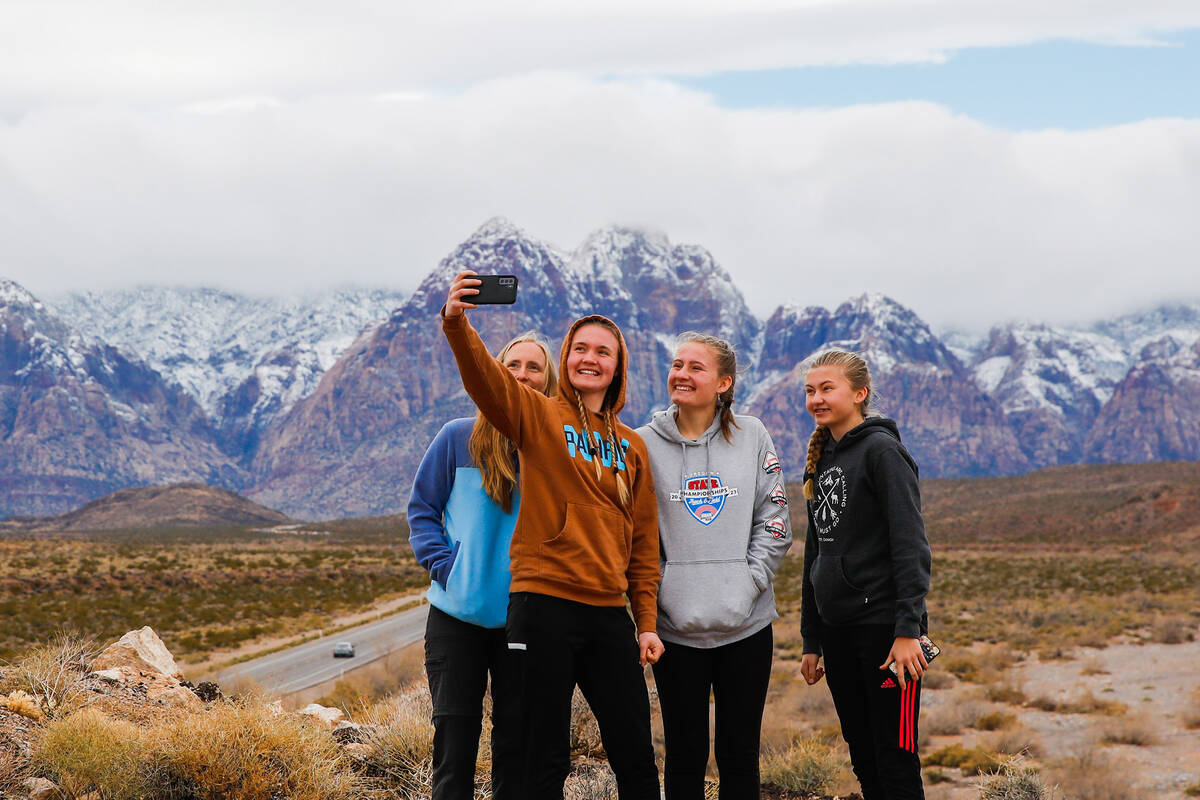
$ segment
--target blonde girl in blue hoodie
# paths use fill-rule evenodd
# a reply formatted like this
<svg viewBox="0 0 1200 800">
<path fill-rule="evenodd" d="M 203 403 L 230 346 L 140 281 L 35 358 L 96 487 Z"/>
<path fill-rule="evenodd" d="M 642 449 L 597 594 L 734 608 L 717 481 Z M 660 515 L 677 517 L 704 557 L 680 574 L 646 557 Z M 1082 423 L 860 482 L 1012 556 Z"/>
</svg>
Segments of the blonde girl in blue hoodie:
<svg viewBox="0 0 1200 800">
<path fill-rule="evenodd" d="M 481 414 L 451 421 L 440 430 L 425 453 L 415 477 L 408 510 L 411 546 L 419 562 L 431 573 L 430 608 L 425 639 L 426 670 L 433 703 L 434 743 L 432 800 L 472 800 L 474 793 L 475 766 L 482 721 L 482 703 L 490 672 L 492 687 L 492 796 L 498 800 L 525 800 L 520 780 L 523 766 L 519 680 L 506 644 L 505 627 L 510 585 L 509 550 L 520 501 L 515 447 Z M 557 373 L 545 338 L 527 331 L 508 342 L 496 357 L 518 381 L 552 397 L 557 392 Z"/>
<path fill-rule="evenodd" d="M 776 618 L 773 577 L 791 542 L 788 505 L 780 464 L 769 434 L 757 418 L 732 413 L 737 370 L 736 353 L 725 340 L 690 331 L 679 336 L 667 383 L 672 405 L 638 431 L 648 447 L 656 490 L 663 571 L 659 594 L 658 635 L 668 646 L 654 669 L 665 731 L 664 781 L 667 800 L 703 800 L 708 757 L 710 693 L 715 700 L 716 732 L 714 747 L 720 778 L 720 800 L 752 800 L 759 797 L 759 740 L 773 651 L 772 621 Z"/>
</svg>

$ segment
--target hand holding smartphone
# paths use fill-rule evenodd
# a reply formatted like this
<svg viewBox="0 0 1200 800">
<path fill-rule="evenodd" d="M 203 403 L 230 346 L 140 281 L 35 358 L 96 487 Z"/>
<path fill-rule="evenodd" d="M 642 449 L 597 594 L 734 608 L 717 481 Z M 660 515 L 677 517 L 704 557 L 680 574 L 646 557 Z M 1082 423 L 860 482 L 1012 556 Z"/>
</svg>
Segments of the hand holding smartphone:
<svg viewBox="0 0 1200 800">
<path fill-rule="evenodd" d="M 442 314 L 447 317 L 459 316 L 468 309 L 487 304 L 511 304 L 515 302 L 517 289 L 517 277 L 513 275 L 477 275 L 474 271 L 467 270 L 458 274 L 450 286 L 446 302 Z"/>
</svg>

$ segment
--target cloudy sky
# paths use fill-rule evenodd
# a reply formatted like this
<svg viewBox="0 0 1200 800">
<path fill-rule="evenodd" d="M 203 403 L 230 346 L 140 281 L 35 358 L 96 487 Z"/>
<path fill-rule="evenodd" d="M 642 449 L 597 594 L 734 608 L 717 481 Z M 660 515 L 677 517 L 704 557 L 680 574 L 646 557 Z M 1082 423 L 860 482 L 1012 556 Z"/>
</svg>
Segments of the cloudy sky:
<svg viewBox="0 0 1200 800">
<path fill-rule="evenodd" d="M 204 285 L 261 293 L 308 291 L 349 284 L 408 289 L 486 218 L 503 215 L 536 237 L 571 250 L 592 230 L 610 224 L 642 226 L 709 249 L 738 282 L 753 310 L 765 317 L 782 298 L 829 306 L 867 290 L 890 294 L 936 325 L 978 329 L 1014 316 L 1070 324 L 1174 299 L 1200 299 L 1200 4 L 1192 0 L 922 0 L 725 0 L 518 0 L 426 3 L 349 0 L 338 2 L 0 0 L 0 272 L 38 294 L 148 283 Z"/>
</svg>

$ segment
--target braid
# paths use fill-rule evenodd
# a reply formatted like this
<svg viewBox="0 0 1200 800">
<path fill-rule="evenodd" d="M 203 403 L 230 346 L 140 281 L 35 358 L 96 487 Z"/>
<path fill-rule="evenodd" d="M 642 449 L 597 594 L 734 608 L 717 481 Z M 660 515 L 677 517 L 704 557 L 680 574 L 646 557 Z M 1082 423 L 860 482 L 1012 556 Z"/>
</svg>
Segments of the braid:
<svg viewBox="0 0 1200 800">
<path fill-rule="evenodd" d="M 620 500 L 623 507 L 628 508 L 630 504 L 630 495 L 625 476 L 621 472 L 618 461 L 619 443 L 615 436 L 612 411 L 609 409 L 603 414 L 606 428 L 606 436 L 613 449 L 613 469 Z"/>
<path fill-rule="evenodd" d="M 600 459 L 591 453 L 594 440 L 588 424 L 588 413 L 586 408 L 580 395 L 576 393 L 577 406 L 584 438 L 584 445 L 592 459 L 595 469 L 596 477 L 598 481 L 602 478 Z"/>
<path fill-rule="evenodd" d="M 815 499 L 815 490 L 813 479 L 818 461 L 826 443 L 830 437 L 829 429 L 824 426 L 817 426 L 811 436 L 809 442 L 806 463 L 804 472 L 807 477 L 803 489 L 805 498 L 810 500 Z"/>
</svg>

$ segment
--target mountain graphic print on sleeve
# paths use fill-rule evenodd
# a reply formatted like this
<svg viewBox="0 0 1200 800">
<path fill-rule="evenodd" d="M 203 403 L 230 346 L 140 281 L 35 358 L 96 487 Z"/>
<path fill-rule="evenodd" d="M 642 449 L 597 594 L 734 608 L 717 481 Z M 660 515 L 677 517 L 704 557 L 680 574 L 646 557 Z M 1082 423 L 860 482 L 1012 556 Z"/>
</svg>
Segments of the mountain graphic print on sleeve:
<svg viewBox="0 0 1200 800">
<path fill-rule="evenodd" d="M 808 521 L 802 594 L 802 631 L 805 652 L 821 653 L 820 627 L 884 623 L 892 626 L 894 636 L 915 638 L 927 632 L 925 598 L 930 586 L 931 555 L 921 515 L 917 467 L 901 443 L 893 420 L 873 416 L 845 434 L 840 441 L 827 441 L 813 476 L 815 498 L 807 502 Z"/>
<path fill-rule="evenodd" d="M 678 431 L 675 406 L 655 414 L 650 423 L 639 429 L 648 449 L 658 495 L 659 534 L 664 565 L 659 594 L 659 634 L 662 640 L 699 648 L 715 648 L 754 635 L 777 617 L 773 594 L 774 575 L 791 542 L 786 492 L 770 435 L 756 417 L 737 415 L 731 443 L 724 438 L 718 417 L 697 441 L 687 440 Z"/>
</svg>

